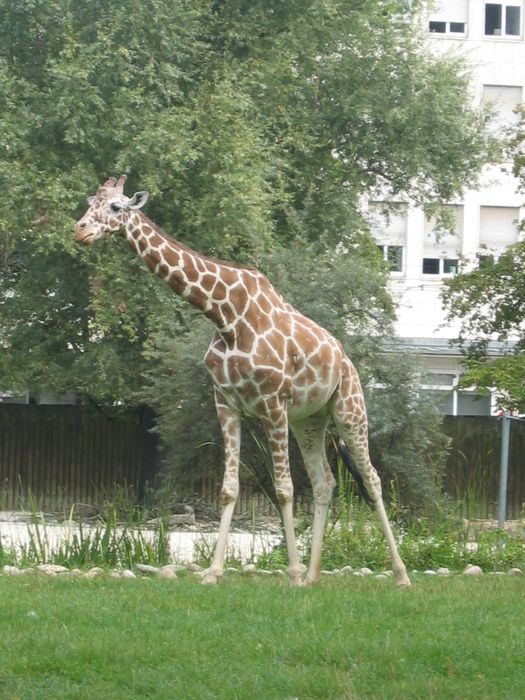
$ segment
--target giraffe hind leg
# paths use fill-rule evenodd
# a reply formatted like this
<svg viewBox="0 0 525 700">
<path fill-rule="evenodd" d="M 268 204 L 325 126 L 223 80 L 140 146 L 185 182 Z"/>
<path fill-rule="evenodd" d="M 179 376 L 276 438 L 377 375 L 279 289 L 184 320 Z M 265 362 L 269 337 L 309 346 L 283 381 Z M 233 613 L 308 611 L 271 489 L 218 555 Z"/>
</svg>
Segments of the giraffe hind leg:
<svg viewBox="0 0 525 700">
<path fill-rule="evenodd" d="M 341 383 L 337 391 L 333 405 L 333 417 L 340 436 L 346 444 L 367 492 L 375 508 L 382 529 L 389 548 L 394 573 L 398 586 L 410 586 L 410 581 L 407 575 L 405 566 L 399 554 L 390 523 L 384 506 L 380 479 L 370 460 L 368 444 L 368 425 L 363 395 L 356 371 L 348 359 L 343 368 L 343 374 Z"/>
</svg>

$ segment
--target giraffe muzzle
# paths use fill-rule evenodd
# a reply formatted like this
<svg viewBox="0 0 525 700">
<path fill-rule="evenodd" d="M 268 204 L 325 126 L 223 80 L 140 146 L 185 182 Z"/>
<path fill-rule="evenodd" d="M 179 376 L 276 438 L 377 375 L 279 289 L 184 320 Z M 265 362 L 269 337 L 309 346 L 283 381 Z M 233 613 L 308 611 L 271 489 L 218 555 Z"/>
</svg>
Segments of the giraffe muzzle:
<svg viewBox="0 0 525 700">
<path fill-rule="evenodd" d="M 75 227 L 74 238 L 76 242 L 82 245 L 91 245 L 94 240 L 94 233 L 86 222 L 78 222 Z"/>
</svg>

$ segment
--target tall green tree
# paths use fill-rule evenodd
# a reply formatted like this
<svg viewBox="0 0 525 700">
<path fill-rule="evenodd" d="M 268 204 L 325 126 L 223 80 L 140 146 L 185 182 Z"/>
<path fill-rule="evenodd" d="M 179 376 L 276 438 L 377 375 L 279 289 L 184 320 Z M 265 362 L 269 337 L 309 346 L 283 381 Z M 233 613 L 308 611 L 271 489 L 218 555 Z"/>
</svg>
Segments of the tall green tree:
<svg viewBox="0 0 525 700">
<path fill-rule="evenodd" d="M 97 400 L 129 400 L 142 383 L 144 341 L 170 316 L 180 319 L 179 304 L 115 240 L 87 254 L 74 249 L 71 234 L 73 222 L 82 213 L 84 197 L 110 174 L 128 172 L 130 188 L 151 190 L 150 216 L 183 241 L 208 254 L 258 264 L 276 243 L 287 244 L 296 237 L 334 247 L 358 227 L 360 197 L 380 186 L 386 196 L 447 199 L 475 177 L 484 158 L 483 115 L 466 103 L 467 78 L 456 60 L 430 56 L 413 24 L 417 1 L 383 0 L 355 3 L 332 0 L 187 1 L 73 2 L 66 0 L 5 0 L 0 7 L 0 237 L 3 271 L 0 290 L 1 382 L 5 388 L 73 387 Z"/>
</svg>

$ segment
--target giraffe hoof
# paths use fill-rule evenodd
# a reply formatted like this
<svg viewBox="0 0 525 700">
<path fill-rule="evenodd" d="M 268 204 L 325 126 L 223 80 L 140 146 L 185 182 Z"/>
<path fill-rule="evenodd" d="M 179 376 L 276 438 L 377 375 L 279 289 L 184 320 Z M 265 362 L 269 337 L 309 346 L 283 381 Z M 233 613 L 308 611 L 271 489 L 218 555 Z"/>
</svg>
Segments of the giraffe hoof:
<svg viewBox="0 0 525 700">
<path fill-rule="evenodd" d="M 290 580 L 290 584 L 295 587 L 303 587 L 306 585 L 304 580 L 300 577 L 291 577 Z"/>
<path fill-rule="evenodd" d="M 218 581 L 220 574 L 207 570 L 203 572 L 201 583 L 204 585 L 216 585 Z"/>
<path fill-rule="evenodd" d="M 295 586 L 304 586 L 303 576 L 306 571 L 306 566 L 303 564 L 297 564 L 299 565 L 290 566 L 287 572 L 291 582 Z"/>
<path fill-rule="evenodd" d="M 397 587 L 402 588 L 407 588 L 411 586 L 412 585 L 410 580 L 406 574 L 405 575 L 399 578 L 396 583 Z"/>
</svg>

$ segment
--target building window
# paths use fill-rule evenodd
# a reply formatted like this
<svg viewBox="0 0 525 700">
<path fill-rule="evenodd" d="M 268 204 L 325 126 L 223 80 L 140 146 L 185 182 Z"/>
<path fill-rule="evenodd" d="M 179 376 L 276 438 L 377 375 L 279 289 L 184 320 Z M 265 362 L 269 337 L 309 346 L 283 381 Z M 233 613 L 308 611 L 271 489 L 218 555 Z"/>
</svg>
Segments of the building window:
<svg viewBox="0 0 525 700">
<path fill-rule="evenodd" d="M 448 275 L 457 274 L 460 260 L 452 258 L 445 258 L 447 259 L 426 257 L 423 258 L 422 269 L 423 274 L 430 275 Z"/>
<path fill-rule="evenodd" d="M 465 23 L 463 22 L 432 21 L 429 21 L 429 30 L 431 33 L 450 34 L 465 34 Z"/>
<path fill-rule="evenodd" d="M 458 273 L 458 261 L 461 251 L 461 244 L 463 233 L 463 223 L 464 213 L 462 205 L 447 205 L 441 208 L 440 215 L 430 216 L 425 217 L 425 224 L 423 246 L 423 266 L 422 271 L 424 275 L 450 275 Z"/>
<path fill-rule="evenodd" d="M 518 223 L 519 215 L 519 208 L 507 207 L 488 207 L 482 206 L 480 209 L 480 255 L 487 256 L 494 254 L 499 255 L 510 245 L 517 242 L 519 237 Z"/>
<path fill-rule="evenodd" d="M 402 273 L 404 262 L 404 252 L 406 245 L 407 209 L 405 204 L 391 204 L 379 202 L 369 202 L 368 212 L 371 230 L 380 251 L 391 272 Z"/>
<path fill-rule="evenodd" d="M 457 274 L 458 270 L 458 259 L 443 259 L 443 274 Z"/>
<path fill-rule="evenodd" d="M 391 272 L 403 272 L 403 247 L 396 245 L 377 245 L 382 254 L 383 258 Z"/>
<path fill-rule="evenodd" d="M 491 129 L 496 133 L 502 129 L 518 122 L 519 118 L 514 109 L 523 102 L 523 90 L 522 86 L 489 85 L 483 85 L 483 101 L 491 107 L 494 113 L 490 125 Z"/>
<path fill-rule="evenodd" d="M 422 270 L 423 274 L 439 275 L 440 262 L 439 258 L 423 258 L 423 263 Z"/>
<path fill-rule="evenodd" d="M 465 390 L 457 392 L 457 406 L 456 415 L 491 415 L 492 404 L 491 399 L 491 395 L 487 392 L 481 392 L 474 390 Z"/>
<path fill-rule="evenodd" d="M 478 267 L 481 269 L 487 269 L 494 266 L 494 256 L 485 254 L 477 254 L 478 262 Z"/>
<path fill-rule="evenodd" d="M 424 378 L 423 390 L 432 394 L 437 408 L 440 413 L 446 415 L 491 415 L 492 409 L 491 393 L 473 388 L 461 390 L 458 386 L 458 378 L 455 374 L 439 373 L 432 373 Z"/>
<path fill-rule="evenodd" d="M 516 4 L 496 3 L 485 3 L 485 36 L 520 36 L 521 12 L 521 6 Z"/>
</svg>

